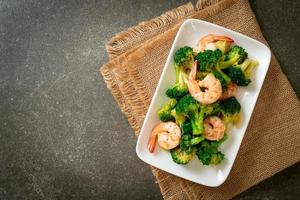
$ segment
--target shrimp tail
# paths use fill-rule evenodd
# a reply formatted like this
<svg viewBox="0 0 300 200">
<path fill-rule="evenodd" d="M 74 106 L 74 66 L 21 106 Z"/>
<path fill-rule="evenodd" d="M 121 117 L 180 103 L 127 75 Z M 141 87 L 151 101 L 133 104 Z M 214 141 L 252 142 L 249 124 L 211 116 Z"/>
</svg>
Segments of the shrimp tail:
<svg viewBox="0 0 300 200">
<path fill-rule="evenodd" d="M 150 153 L 154 153 L 153 152 L 155 149 L 156 144 L 157 140 L 157 134 L 151 134 L 151 135 L 148 142 L 148 149 Z"/>
</svg>

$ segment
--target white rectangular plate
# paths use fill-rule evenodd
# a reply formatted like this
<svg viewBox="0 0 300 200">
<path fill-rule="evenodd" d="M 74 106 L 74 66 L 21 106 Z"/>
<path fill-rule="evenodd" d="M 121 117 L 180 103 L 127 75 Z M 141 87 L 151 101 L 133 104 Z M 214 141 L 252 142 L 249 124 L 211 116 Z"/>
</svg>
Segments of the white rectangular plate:
<svg viewBox="0 0 300 200">
<path fill-rule="evenodd" d="M 270 63 L 271 55 L 269 48 L 260 42 L 236 32 L 214 24 L 199 20 L 193 19 L 189 19 L 184 22 L 180 28 L 177 34 L 171 49 L 155 92 L 144 121 L 137 143 L 136 152 L 140 159 L 149 164 L 172 174 L 191 181 L 208 186 L 216 187 L 222 184 L 228 176 L 232 167 L 247 127 L 264 80 Z M 221 145 L 220 149 L 225 155 L 225 160 L 220 164 L 216 166 L 203 166 L 196 156 L 191 162 L 186 165 L 179 165 L 173 162 L 169 151 L 163 150 L 157 146 L 154 153 L 150 153 L 147 148 L 148 139 L 153 128 L 156 124 L 160 122 L 157 116 L 157 111 L 167 102 L 168 98 L 164 92 L 175 82 L 175 74 L 173 56 L 177 49 L 186 45 L 194 47 L 199 39 L 208 34 L 225 35 L 234 39 L 235 43 L 245 48 L 248 53 L 249 58 L 257 60 L 259 63 L 252 76 L 252 81 L 250 85 L 246 87 L 239 87 L 236 97 L 242 105 L 242 116 L 240 122 L 235 126 L 230 126 L 227 131 L 229 138 Z"/>
</svg>

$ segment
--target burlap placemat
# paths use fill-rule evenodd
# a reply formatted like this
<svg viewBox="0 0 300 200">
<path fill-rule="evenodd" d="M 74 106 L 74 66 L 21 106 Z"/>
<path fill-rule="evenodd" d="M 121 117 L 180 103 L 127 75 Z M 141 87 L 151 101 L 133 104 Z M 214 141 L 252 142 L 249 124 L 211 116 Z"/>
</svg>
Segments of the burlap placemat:
<svg viewBox="0 0 300 200">
<path fill-rule="evenodd" d="M 144 118 L 174 38 L 179 27 L 184 19 L 189 18 L 203 19 L 245 34 L 266 44 L 251 8 L 246 0 L 234 1 L 235 0 L 207 1 L 200 0 L 195 7 L 190 3 L 168 12 L 161 16 L 120 33 L 111 40 L 107 47 L 111 60 L 101 68 L 101 72 L 109 88 L 137 134 L 139 133 Z M 165 199 L 228 199 L 300 160 L 300 130 L 300 108 L 299 101 L 273 55 L 271 64 L 241 147 L 230 175 L 224 184 L 216 188 L 212 188 L 193 183 L 182 179 L 152 167 L 152 171 L 155 176 Z"/>
</svg>

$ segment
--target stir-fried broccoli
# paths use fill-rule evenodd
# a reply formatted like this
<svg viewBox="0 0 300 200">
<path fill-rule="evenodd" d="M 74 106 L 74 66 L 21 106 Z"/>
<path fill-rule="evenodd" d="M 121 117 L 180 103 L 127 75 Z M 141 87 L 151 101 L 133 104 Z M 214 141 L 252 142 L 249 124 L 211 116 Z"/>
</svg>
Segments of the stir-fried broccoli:
<svg viewBox="0 0 300 200">
<path fill-rule="evenodd" d="M 195 58 L 198 62 L 198 67 L 199 71 L 206 72 L 212 72 L 220 60 L 222 56 L 222 52 L 218 49 L 214 51 L 212 50 L 206 50 L 202 52 L 198 53 L 198 54 Z"/>
<path fill-rule="evenodd" d="M 237 64 L 227 69 L 226 68 L 226 72 L 233 82 L 240 86 L 246 86 L 250 84 L 251 83 L 251 79 L 250 79 L 253 68 L 257 66 L 258 62 L 253 60 L 247 59 L 240 65 Z"/>
<path fill-rule="evenodd" d="M 218 150 L 218 148 L 227 138 L 227 134 L 225 134 L 223 138 L 221 140 L 217 141 L 208 141 L 206 140 L 201 142 L 196 152 L 196 154 L 198 158 L 203 164 L 203 165 L 207 165 L 211 164 L 216 165 L 220 163 L 224 158 L 224 154 Z"/>
<path fill-rule="evenodd" d="M 183 135 L 182 135 L 180 139 L 180 143 L 179 145 L 181 149 L 187 152 L 191 152 L 192 150 L 192 146 L 190 142 L 190 141 L 192 138 L 193 137 L 189 134 L 185 134 Z"/>
<path fill-rule="evenodd" d="M 204 116 L 204 112 L 200 110 L 199 112 L 200 105 L 191 95 L 187 95 L 182 98 L 179 101 L 175 108 L 177 113 L 180 113 L 189 117 L 191 121 L 193 132 L 194 136 L 195 135 L 203 134 L 204 130 L 203 124 Z"/>
<path fill-rule="evenodd" d="M 214 103 L 209 105 L 200 105 L 191 95 L 187 95 L 180 99 L 175 108 L 176 112 L 183 115 L 188 116 L 190 120 L 190 122 L 188 121 L 187 123 L 183 124 L 182 129 L 184 133 L 190 133 L 191 126 L 192 128 L 192 134 L 195 135 L 199 135 L 204 133 L 204 125 L 203 125 L 205 117 L 209 116 L 214 115 L 218 116 L 221 112 L 222 108 L 220 104 L 217 102 Z"/>
<path fill-rule="evenodd" d="M 174 117 L 176 124 L 180 126 L 181 127 L 185 121 L 186 120 L 186 116 L 182 114 L 177 113 L 175 108 L 171 110 L 171 115 Z"/>
<path fill-rule="evenodd" d="M 174 120 L 174 118 L 171 112 L 174 107 L 176 106 L 177 102 L 177 100 L 173 99 L 169 100 L 158 112 L 158 117 L 159 117 L 161 121 L 165 122 L 167 121 Z"/>
<path fill-rule="evenodd" d="M 182 135 L 185 134 L 192 134 L 193 131 L 191 121 L 188 119 L 186 120 L 185 121 L 182 125 L 181 127 Z"/>
<path fill-rule="evenodd" d="M 182 136 L 180 140 L 180 148 L 185 151 L 189 152 L 192 151 L 193 147 L 194 146 L 198 144 L 204 140 L 205 138 L 202 136 L 192 136 L 189 134 L 186 134 L 182 135 Z"/>
<path fill-rule="evenodd" d="M 218 80 L 219 78 L 222 88 L 226 88 L 227 85 L 231 82 L 231 78 L 224 73 L 220 68 L 220 65 L 218 64 L 213 72 L 214 75 Z"/>
<path fill-rule="evenodd" d="M 219 63 L 222 57 L 222 52 L 218 49 L 214 51 L 210 50 L 206 50 L 198 54 L 195 59 L 198 61 L 198 68 L 200 71 L 201 72 L 212 72 L 217 79 L 219 79 L 223 88 L 227 86 L 231 81 L 230 77 L 229 77 L 221 70 L 220 65 Z"/>
<path fill-rule="evenodd" d="M 189 68 L 191 67 L 194 61 L 194 53 L 192 48 L 188 46 L 185 46 L 179 49 L 175 52 L 175 58 L 174 56 L 175 65 L 178 66 L 182 67 Z"/>
<path fill-rule="evenodd" d="M 216 103 L 210 104 L 205 106 L 205 118 L 212 115 L 218 116 L 221 112 L 222 108 L 219 102 L 214 102 Z"/>
<path fill-rule="evenodd" d="M 237 63 L 237 64 L 241 64 L 248 56 L 248 54 L 245 50 L 245 49 L 237 45 L 231 47 L 227 53 L 226 52 L 224 61 L 220 62 L 220 68 L 223 69 L 227 68 Z"/>
<path fill-rule="evenodd" d="M 234 96 L 220 102 L 222 111 L 222 120 L 226 123 L 233 123 L 233 124 L 237 122 L 239 118 L 239 114 L 241 109 L 241 106 L 237 99 Z"/>
<path fill-rule="evenodd" d="M 188 78 L 187 69 L 190 69 L 193 64 L 194 60 L 193 50 L 191 47 L 185 46 L 185 47 L 178 49 L 175 53 L 174 60 L 175 62 L 176 80 L 175 84 L 170 88 L 166 91 L 166 95 L 171 98 L 179 99 L 180 98 L 188 93 L 187 80 Z"/>
<path fill-rule="evenodd" d="M 192 148 L 192 150 L 188 152 L 183 150 L 179 147 L 177 147 L 175 148 L 170 150 L 171 156 L 173 161 L 178 164 L 182 164 L 184 165 L 188 163 L 193 158 L 195 154 L 195 148 Z"/>
<path fill-rule="evenodd" d="M 182 68 L 176 66 L 176 81 L 174 85 L 170 88 L 166 90 L 166 95 L 170 98 L 178 99 L 182 97 L 188 93 L 188 89 L 187 84 L 188 76 Z"/>
</svg>

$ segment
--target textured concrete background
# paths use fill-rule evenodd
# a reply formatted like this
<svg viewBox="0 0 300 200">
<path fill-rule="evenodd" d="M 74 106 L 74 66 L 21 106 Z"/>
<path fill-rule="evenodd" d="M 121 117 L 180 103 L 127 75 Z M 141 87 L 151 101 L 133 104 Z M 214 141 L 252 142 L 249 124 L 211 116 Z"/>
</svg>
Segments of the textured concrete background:
<svg viewBox="0 0 300 200">
<path fill-rule="evenodd" d="M 0 199 L 161 199 L 161 195 L 148 166 L 138 159 L 135 153 L 136 139 L 131 128 L 98 73 L 99 66 L 108 61 L 104 45 L 114 34 L 143 20 L 149 19 L 188 1 L 186 0 L 154 0 L 150 1 L 136 0 L 109 0 L 102 1 L 90 0 L 83 1 L 59 0 L 0 0 L 0 134 Z M 299 45 L 300 1 L 283 1 L 259 0 L 251 2 L 266 37 L 298 95 L 300 94 Z M 296 199 L 300 194 L 299 163 L 289 168 L 240 195 L 235 199 Z"/>
</svg>

